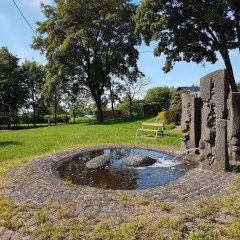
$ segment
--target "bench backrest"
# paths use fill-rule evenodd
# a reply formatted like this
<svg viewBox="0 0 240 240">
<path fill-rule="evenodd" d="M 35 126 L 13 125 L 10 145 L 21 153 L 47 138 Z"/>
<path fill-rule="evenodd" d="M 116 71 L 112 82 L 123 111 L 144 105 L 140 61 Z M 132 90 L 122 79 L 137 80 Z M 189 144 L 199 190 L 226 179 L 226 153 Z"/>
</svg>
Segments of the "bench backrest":
<svg viewBox="0 0 240 240">
<path fill-rule="evenodd" d="M 142 123 L 142 127 L 147 126 L 156 127 L 163 128 L 164 127 L 164 123 L 160 123 L 146 122 L 147 123 Z"/>
</svg>

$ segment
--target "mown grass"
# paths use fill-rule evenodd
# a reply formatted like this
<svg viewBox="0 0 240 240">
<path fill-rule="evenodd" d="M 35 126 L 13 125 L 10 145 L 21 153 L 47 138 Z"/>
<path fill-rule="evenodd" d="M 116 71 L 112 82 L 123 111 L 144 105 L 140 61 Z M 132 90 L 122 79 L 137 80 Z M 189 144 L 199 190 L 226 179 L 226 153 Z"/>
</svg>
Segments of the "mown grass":
<svg viewBox="0 0 240 240">
<path fill-rule="evenodd" d="M 129 209 L 143 209 L 142 213 L 137 216 L 122 217 L 118 214 L 115 219 L 99 219 L 96 213 L 87 213 L 81 218 L 77 218 L 72 210 L 58 205 L 41 206 L 30 204 L 14 204 L 11 199 L 0 194 L 0 226 L 18 232 L 23 235 L 30 235 L 35 239 L 44 239 L 58 240 L 62 239 L 117 240 L 145 240 L 178 239 L 199 240 L 240 239 L 240 181 L 238 181 L 231 193 L 226 197 L 209 200 L 200 198 L 192 207 L 173 205 L 166 201 L 157 202 L 145 196 L 119 194 L 119 200 L 126 204 Z M 135 137 L 135 130 L 140 127 L 142 121 L 154 121 L 154 119 L 134 120 L 127 120 L 109 121 L 101 125 L 92 120 L 86 120 L 82 119 L 79 124 L 63 125 L 41 128 L 0 133 L 0 182 L 5 174 L 9 171 L 40 156 L 60 151 L 89 145 L 106 144 L 138 144 L 170 146 L 179 149 L 181 133 L 167 130 L 164 137 L 156 140 Z"/>
<path fill-rule="evenodd" d="M 83 119 L 77 124 L 61 125 L 41 128 L 4 132 L 0 132 L 0 177 L 1 177 L 13 168 L 28 162 L 40 156 L 60 151 L 89 145 L 106 144 L 137 144 L 160 145 L 171 146 L 177 148 L 180 146 L 180 140 L 181 134 L 177 132 L 166 131 L 164 137 L 156 140 L 143 138 L 140 137 L 136 138 L 135 135 L 136 129 L 141 127 L 142 121 L 154 121 L 154 119 L 136 120 L 137 119 L 110 120 L 103 124 L 99 124 L 94 120 L 89 120 Z"/>
</svg>

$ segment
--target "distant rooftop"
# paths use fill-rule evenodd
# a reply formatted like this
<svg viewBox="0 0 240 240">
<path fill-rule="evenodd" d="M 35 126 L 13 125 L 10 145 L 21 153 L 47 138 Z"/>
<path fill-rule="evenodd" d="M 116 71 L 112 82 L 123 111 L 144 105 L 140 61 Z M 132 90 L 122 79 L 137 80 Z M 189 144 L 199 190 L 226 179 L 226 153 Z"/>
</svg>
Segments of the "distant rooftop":
<svg viewBox="0 0 240 240">
<path fill-rule="evenodd" d="M 200 91 L 200 87 L 178 87 L 177 90 L 178 91 L 184 90 L 192 92 L 199 92 Z"/>
</svg>

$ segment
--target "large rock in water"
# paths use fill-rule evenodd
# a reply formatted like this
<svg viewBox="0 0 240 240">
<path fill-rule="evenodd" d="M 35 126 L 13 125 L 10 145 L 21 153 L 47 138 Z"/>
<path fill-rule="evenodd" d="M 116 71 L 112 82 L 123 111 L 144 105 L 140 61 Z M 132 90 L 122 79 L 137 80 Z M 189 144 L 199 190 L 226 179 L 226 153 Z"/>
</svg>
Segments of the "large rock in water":
<svg viewBox="0 0 240 240">
<path fill-rule="evenodd" d="M 123 160 L 126 165 L 128 166 L 135 167 L 148 166 L 154 164 L 157 160 L 153 158 L 149 157 L 139 156 L 133 156 L 129 157 Z"/>
<path fill-rule="evenodd" d="M 109 163 L 110 163 L 111 156 L 109 155 L 103 155 L 96 157 L 92 159 L 86 163 L 86 167 L 90 169 L 97 169 L 105 166 Z"/>
</svg>

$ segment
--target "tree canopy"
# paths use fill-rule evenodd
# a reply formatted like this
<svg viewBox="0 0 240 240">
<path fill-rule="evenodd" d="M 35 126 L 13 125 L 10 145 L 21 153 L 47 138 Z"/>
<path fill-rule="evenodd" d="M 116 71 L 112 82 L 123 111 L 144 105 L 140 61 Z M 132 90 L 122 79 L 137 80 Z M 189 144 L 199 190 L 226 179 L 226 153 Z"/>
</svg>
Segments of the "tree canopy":
<svg viewBox="0 0 240 240">
<path fill-rule="evenodd" d="M 172 92 L 170 88 L 166 87 L 156 87 L 149 89 L 146 93 L 144 97 L 145 103 L 150 104 L 156 103 L 155 104 L 161 103 L 165 103 L 168 107 L 172 94 Z"/>
<path fill-rule="evenodd" d="M 27 96 L 27 89 L 24 80 L 22 72 L 18 64 L 19 59 L 14 55 L 10 53 L 8 49 L 6 47 L 2 47 L 1 49 L 0 47 L 0 103 L 4 105 L 8 105 L 11 109 L 12 111 L 16 111 L 21 107 L 22 107 L 26 100 Z"/>
<path fill-rule="evenodd" d="M 90 1 L 82 0 L 77 1 L 73 0 L 55 0 L 55 6 L 46 5 L 42 5 L 42 9 L 47 19 L 43 22 L 38 22 L 37 32 L 42 35 L 35 38 L 33 43 L 33 47 L 40 50 L 45 53 L 48 60 L 48 67 L 47 80 L 48 84 L 53 85 L 60 81 L 64 78 L 69 80 L 77 78 L 84 86 L 88 87 L 97 106 L 98 112 L 102 113 L 101 99 L 105 86 L 110 82 L 110 75 L 120 76 L 128 73 L 129 67 L 138 71 L 137 65 L 138 51 L 133 47 L 141 41 L 134 33 L 135 26 L 132 17 L 135 12 L 136 6 L 128 0 L 88 0 Z"/>
<path fill-rule="evenodd" d="M 237 91 L 236 85 L 229 53 L 229 50 L 240 48 L 240 0 L 142 0 L 141 4 L 138 8 L 135 16 L 136 28 L 137 33 L 142 35 L 147 45 L 152 41 L 158 41 L 158 44 L 154 52 L 155 56 L 166 55 L 166 60 L 163 68 L 164 72 L 168 72 L 172 69 L 175 62 L 181 61 L 201 63 L 206 61 L 214 64 L 217 60 L 217 54 L 218 50 L 224 61 L 225 65 L 230 77 L 230 83 L 232 91 Z"/>
<path fill-rule="evenodd" d="M 33 123 L 35 127 L 36 125 L 36 112 L 40 99 L 41 101 L 42 93 L 42 89 L 44 81 L 45 75 L 44 65 L 39 64 L 35 61 L 26 60 L 22 65 L 21 67 L 23 75 L 24 81 L 28 90 L 28 96 L 27 107 L 32 107 L 33 111 Z"/>
</svg>

